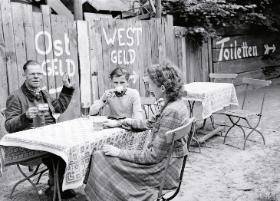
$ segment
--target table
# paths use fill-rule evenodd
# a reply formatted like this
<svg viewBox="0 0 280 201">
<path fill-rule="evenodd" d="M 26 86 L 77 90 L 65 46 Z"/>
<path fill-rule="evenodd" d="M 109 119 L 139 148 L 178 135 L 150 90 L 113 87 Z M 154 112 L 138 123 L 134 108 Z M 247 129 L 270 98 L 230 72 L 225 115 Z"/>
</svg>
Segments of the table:
<svg viewBox="0 0 280 201">
<path fill-rule="evenodd" d="M 91 155 L 93 151 L 101 149 L 104 144 L 112 144 L 118 147 L 133 149 L 143 149 L 147 144 L 151 136 L 149 131 L 141 132 L 136 133 L 119 128 L 96 130 L 93 125 L 93 122 L 100 121 L 100 118 L 104 120 L 104 117 L 92 117 L 88 118 L 80 118 L 72 120 L 33 129 L 18 132 L 6 135 L 0 140 L 0 146 L 11 147 L 8 149 L 12 152 L 6 154 L 6 158 L 8 159 L 8 164 L 12 164 L 20 160 L 34 156 L 37 156 L 46 152 L 54 154 L 61 157 L 65 161 L 66 165 L 62 188 L 63 190 L 76 188 L 81 186 L 88 167 Z"/>
<path fill-rule="evenodd" d="M 213 113 L 218 111 L 222 109 L 227 106 L 234 105 L 238 106 L 238 102 L 234 85 L 231 83 L 224 83 L 202 82 L 193 82 L 183 86 L 183 91 L 185 92 L 185 96 L 188 100 L 201 102 L 202 107 L 202 111 L 201 116 L 197 116 L 196 118 L 201 119 L 205 119 L 211 116 Z"/>
<path fill-rule="evenodd" d="M 225 108 L 226 107 L 232 105 L 238 106 L 238 102 L 234 85 L 231 83 L 223 83 L 203 82 L 192 82 L 183 86 L 184 95 L 187 100 L 202 103 L 198 105 L 197 111 L 201 111 L 197 113 L 193 113 L 196 119 L 205 119 L 209 117 L 214 113 Z M 203 142 L 217 133 L 223 129 L 219 128 L 216 128 L 201 139 L 200 138 L 199 142 Z"/>
</svg>

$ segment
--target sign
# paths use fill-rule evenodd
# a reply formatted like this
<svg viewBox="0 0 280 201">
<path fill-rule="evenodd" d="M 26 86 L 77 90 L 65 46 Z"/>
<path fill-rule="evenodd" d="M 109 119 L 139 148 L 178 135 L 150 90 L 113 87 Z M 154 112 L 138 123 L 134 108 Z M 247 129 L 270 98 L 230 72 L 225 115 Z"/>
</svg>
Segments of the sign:
<svg viewBox="0 0 280 201">
<path fill-rule="evenodd" d="M 53 76 L 63 76 L 65 67 L 67 72 L 70 77 L 73 77 L 75 73 L 76 69 L 75 63 L 72 58 L 71 60 L 70 48 L 70 44 L 69 37 L 67 33 L 64 34 L 64 41 L 58 40 L 52 40 L 52 37 L 50 33 L 46 31 L 41 31 L 36 34 L 35 39 L 35 46 L 37 53 L 42 54 L 40 55 L 45 55 L 49 54 L 53 52 L 55 57 L 56 58 L 50 59 L 46 59 L 46 60 L 42 62 L 42 66 L 44 74 L 44 75 Z M 47 42 L 44 44 L 47 44 L 45 49 L 40 49 L 39 45 L 39 41 L 40 37 L 44 37 Z M 63 58 L 63 57 L 64 52 L 69 58 Z"/>
<path fill-rule="evenodd" d="M 274 53 L 276 53 L 275 52 L 277 48 L 276 44 L 273 42 L 265 42 L 261 44 L 259 40 L 254 41 L 250 40 L 249 42 L 244 38 L 240 37 L 239 39 L 235 37 L 233 38 L 229 37 L 225 37 L 220 40 L 215 42 L 215 46 L 217 47 L 216 54 L 215 56 L 215 50 L 214 53 L 214 60 L 219 62 L 223 61 L 236 60 L 247 58 L 256 57 L 264 55 L 268 55 Z"/>
<path fill-rule="evenodd" d="M 111 35 L 107 32 L 106 31 L 103 26 L 102 30 L 103 36 L 105 39 L 107 46 L 119 47 L 110 51 L 110 59 L 112 63 L 117 64 L 122 64 L 127 65 L 132 64 L 135 62 L 136 56 L 136 52 L 135 48 L 139 47 L 140 43 L 140 40 L 142 32 L 142 27 L 117 28 L 114 29 Z"/>
</svg>

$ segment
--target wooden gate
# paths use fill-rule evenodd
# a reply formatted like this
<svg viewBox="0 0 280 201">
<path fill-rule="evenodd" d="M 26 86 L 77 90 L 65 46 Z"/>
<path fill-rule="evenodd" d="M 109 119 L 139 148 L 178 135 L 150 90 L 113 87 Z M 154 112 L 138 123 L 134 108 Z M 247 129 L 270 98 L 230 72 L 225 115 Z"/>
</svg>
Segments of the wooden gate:
<svg viewBox="0 0 280 201">
<path fill-rule="evenodd" d="M 208 44 L 197 45 L 186 39 L 185 28 L 173 26 L 173 20 L 171 16 L 166 16 L 168 18 L 139 21 L 131 19 L 127 20 L 115 20 L 109 19 L 95 20 L 97 19 L 89 14 L 86 17 L 87 22 L 78 21 L 78 35 L 80 47 L 79 52 L 81 63 L 84 64 L 80 66 L 81 70 L 81 100 L 87 104 L 91 103 L 102 95 L 105 90 L 111 87 L 110 83 L 109 74 L 115 67 L 120 66 L 127 67 L 132 74 L 132 78 L 130 83 L 130 87 L 138 89 L 142 97 L 144 94 L 144 85 L 142 80 L 147 68 L 153 64 L 158 64 L 167 59 L 177 65 L 183 71 L 184 82 L 199 81 L 204 81 L 208 80 L 208 62 L 209 58 L 208 51 Z"/>
<path fill-rule="evenodd" d="M 80 107 L 79 77 L 78 68 L 77 35 L 76 22 L 70 21 L 62 16 L 54 15 L 50 15 L 50 10 L 48 6 L 42 6 L 42 12 L 32 12 L 32 6 L 18 3 L 12 3 L 8 0 L 2 0 L 0 3 L 1 8 L 0 23 L 0 41 L 1 47 L 0 66 L 1 64 L 0 77 L 1 92 L 0 104 L 1 108 L 5 106 L 6 99 L 9 94 L 20 87 L 24 81 L 22 68 L 24 63 L 30 59 L 38 61 L 42 66 L 44 73 L 44 85 L 42 87 L 47 89 L 53 97 L 56 97 L 62 89 L 62 74 L 67 71 L 69 75 L 73 77 L 77 85 L 74 96 L 68 109 L 61 119 L 68 119 L 76 117 L 80 115 L 80 111 L 76 109 Z"/>
</svg>

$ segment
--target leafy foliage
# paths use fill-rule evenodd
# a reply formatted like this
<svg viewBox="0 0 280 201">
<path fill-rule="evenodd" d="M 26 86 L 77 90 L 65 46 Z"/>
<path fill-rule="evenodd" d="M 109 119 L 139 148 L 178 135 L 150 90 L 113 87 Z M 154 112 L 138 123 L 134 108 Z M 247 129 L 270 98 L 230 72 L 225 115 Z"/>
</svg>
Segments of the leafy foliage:
<svg viewBox="0 0 280 201">
<path fill-rule="evenodd" d="M 260 30 L 271 31 L 280 31 L 280 16 L 276 13 L 280 11 L 280 6 L 277 0 L 246 0 L 248 1 L 240 0 L 179 0 L 175 1 L 167 0 L 163 0 L 163 12 L 167 14 L 172 14 L 175 18 L 175 25 L 187 27 L 189 36 L 202 39 L 209 36 L 214 37 L 218 35 L 221 31 L 230 30 L 238 30 L 245 26 L 250 31 Z"/>
</svg>

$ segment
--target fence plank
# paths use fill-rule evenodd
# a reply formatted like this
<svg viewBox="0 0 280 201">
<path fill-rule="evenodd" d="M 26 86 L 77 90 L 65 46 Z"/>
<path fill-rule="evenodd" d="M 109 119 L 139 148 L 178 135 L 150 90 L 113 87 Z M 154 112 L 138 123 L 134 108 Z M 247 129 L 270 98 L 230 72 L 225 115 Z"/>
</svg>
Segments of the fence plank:
<svg viewBox="0 0 280 201">
<path fill-rule="evenodd" d="M 79 43 L 78 44 L 78 50 L 80 58 L 80 74 L 82 78 L 80 83 L 81 89 L 81 104 L 88 105 L 91 103 L 91 98 L 90 94 L 91 94 L 90 67 L 89 48 L 89 39 L 87 26 L 87 22 L 81 21 L 77 21 L 78 39 Z"/>
<path fill-rule="evenodd" d="M 0 108 L 6 107 L 5 106 L 6 100 L 8 96 L 8 86 L 7 73 L 5 57 L 5 43 L 3 35 L 2 23 L 2 15 L 0 15 L 0 76 L 0 92 L 1 96 L 0 101 Z M 1 7 L 1 3 L 0 5 Z"/>
<path fill-rule="evenodd" d="M 93 13 L 89 13 L 85 12 L 84 15 L 86 21 L 100 20 L 105 18 L 106 19 L 112 19 L 112 15 L 106 14 Z"/>
<path fill-rule="evenodd" d="M 11 10 L 10 1 L 8 0 L 3 0 L 1 5 L 1 9 L 3 24 L 3 30 L 5 42 L 6 52 L 6 62 L 7 66 L 9 93 L 19 88 L 19 84 L 18 77 L 19 79 L 16 61 L 16 57 L 14 35 L 13 25 L 12 21 Z"/>
<path fill-rule="evenodd" d="M 26 56 L 27 60 L 36 60 L 36 54 L 34 38 L 35 38 L 33 27 L 33 22 L 32 17 L 33 19 L 32 10 L 32 5 L 22 4 L 23 14 L 23 19 L 25 35 L 26 52 Z"/>
<path fill-rule="evenodd" d="M 92 96 L 92 100 L 94 101 L 98 99 L 99 99 L 102 94 L 100 93 L 105 90 L 104 89 L 99 87 L 99 81 L 102 80 L 103 64 L 102 46 L 102 42 L 100 23 L 96 21 L 88 21 L 89 32 L 90 48 L 90 55 L 91 75 Z M 104 84 L 101 85 L 104 86 Z"/>
<path fill-rule="evenodd" d="M 166 57 L 175 64 L 177 60 L 177 58 L 175 54 L 175 38 L 173 26 L 173 16 L 171 15 L 167 15 L 166 19 L 165 28 L 165 34 L 164 34 L 166 38 Z"/>
<path fill-rule="evenodd" d="M 46 52 L 45 57 L 45 64 L 42 64 L 47 74 L 47 80 L 48 78 L 47 84 L 48 82 L 48 88 L 49 92 L 52 97 L 56 97 L 56 84 L 54 75 L 52 74 L 53 68 L 52 62 L 54 57 L 53 56 L 52 40 L 47 36 L 51 36 L 52 33 L 51 28 L 50 9 L 50 7 L 45 5 L 42 5 L 41 7 L 42 13 L 43 27 L 44 33 L 43 37 L 44 43 L 44 48 Z"/>
<path fill-rule="evenodd" d="M 209 73 L 208 56 L 208 44 L 205 42 L 202 43 L 201 54 L 201 69 L 202 67 L 201 76 L 201 80 L 199 81 L 206 81 L 210 80 L 208 78 Z"/>
<path fill-rule="evenodd" d="M 12 17 L 14 30 L 16 30 L 14 33 L 15 44 L 16 58 L 18 74 L 19 84 L 20 85 L 24 82 L 23 71 L 22 67 L 26 61 L 26 57 L 25 38 L 23 20 L 23 15 L 22 11 L 23 11 L 21 4 L 17 3 L 11 3 L 12 13 Z"/>
<path fill-rule="evenodd" d="M 36 52 L 36 61 L 41 64 L 44 62 L 45 62 L 45 38 L 41 36 L 43 36 L 44 35 L 39 35 L 37 34 L 43 33 L 44 29 L 43 28 L 43 23 L 42 14 L 38 12 L 33 12 L 33 28 L 35 36 L 35 44 Z M 46 89 L 48 85 L 48 82 L 47 73 L 43 76 L 43 88 Z M 47 72 L 47 68 L 46 70 L 44 67 L 44 72 Z M 38 37 L 36 37 L 36 36 L 40 36 Z"/>
<path fill-rule="evenodd" d="M 143 40 L 142 47 L 140 47 L 143 55 L 141 61 L 143 62 L 142 66 L 143 66 L 142 74 L 143 76 L 146 71 L 146 69 L 152 65 L 152 54 L 151 56 L 152 48 L 152 30 L 151 25 L 154 23 L 151 21 L 145 21 L 147 22 L 141 21 L 143 28 Z M 141 81 L 140 88 L 140 92 L 141 96 L 147 96 L 149 95 L 142 80 Z M 140 77 L 141 78 L 142 78 L 141 74 Z"/>
<path fill-rule="evenodd" d="M 250 58 L 246 59 L 236 60 L 224 62 L 213 62 L 214 72 L 229 73 L 239 73 L 251 71 L 262 68 L 268 66 L 278 66 L 279 64 L 279 59 L 264 59 L 261 55 L 260 57 Z"/>
<path fill-rule="evenodd" d="M 151 46 L 152 48 L 150 53 L 152 58 L 152 64 L 158 64 L 159 62 L 159 50 L 158 37 L 157 24 L 159 20 L 160 19 L 152 19 L 151 22 L 151 39 L 152 43 Z"/>
<path fill-rule="evenodd" d="M 110 51 L 114 45 L 114 43 L 110 43 L 110 42 L 106 40 L 111 37 L 114 38 L 115 25 L 114 21 L 105 20 L 101 22 L 102 43 L 103 57 L 103 63 L 102 80 L 104 80 L 98 83 L 104 86 L 102 86 L 103 91 L 101 91 L 101 94 L 103 94 L 106 89 L 110 88 L 109 75 L 111 67 L 112 63 L 111 65 Z"/>
<path fill-rule="evenodd" d="M 67 27 L 67 20 L 68 19 L 63 16 L 51 15 L 51 26 L 52 34 L 53 52 L 52 69 L 55 80 L 56 86 L 56 91 L 57 95 L 59 94 L 61 90 L 63 85 L 62 81 L 62 77 L 65 72 L 66 68 L 66 59 L 67 57 L 65 48 L 66 46 L 66 42 L 68 42 L 65 38 L 68 32 Z"/>
<path fill-rule="evenodd" d="M 69 52 L 67 50 L 68 55 L 66 65 L 68 74 L 70 75 L 73 80 L 75 84 L 75 90 L 72 98 L 67 110 L 61 115 L 60 120 L 61 121 L 77 118 L 81 116 L 80 113 L 80 109 L 81 107 L 80 102 L 81 94 L 79 86 L 79 81 L 78 58 L 78 54 L 77 33 L 77 29 L 76 22 L 73 21 L 68 19 L 67 24 L 69 39 L 69 47 L 65 47 L 68 48 Z"/>
</svg>

